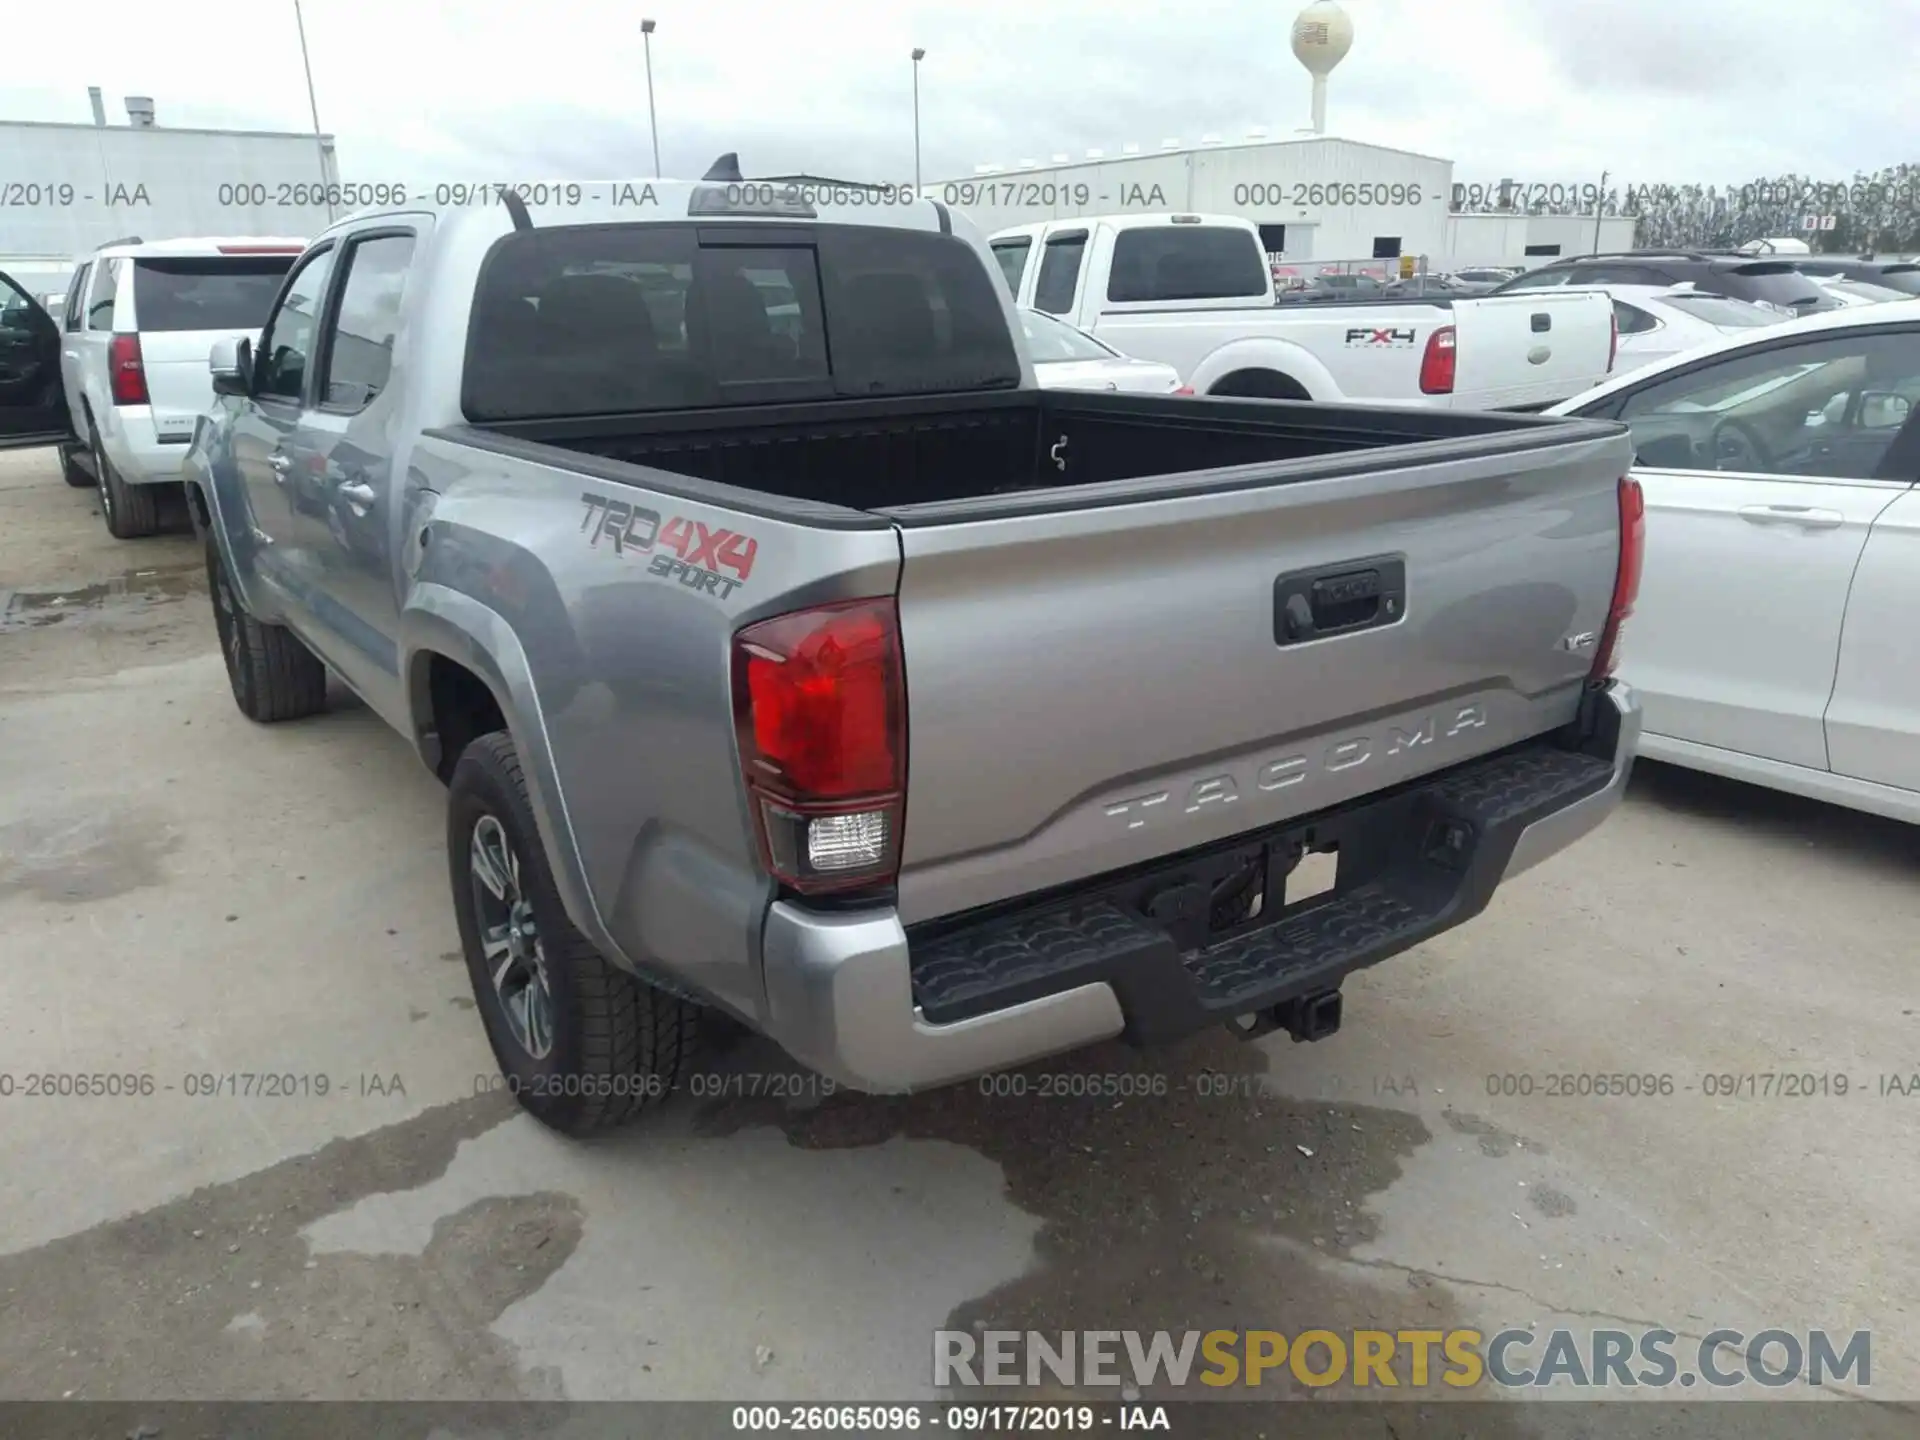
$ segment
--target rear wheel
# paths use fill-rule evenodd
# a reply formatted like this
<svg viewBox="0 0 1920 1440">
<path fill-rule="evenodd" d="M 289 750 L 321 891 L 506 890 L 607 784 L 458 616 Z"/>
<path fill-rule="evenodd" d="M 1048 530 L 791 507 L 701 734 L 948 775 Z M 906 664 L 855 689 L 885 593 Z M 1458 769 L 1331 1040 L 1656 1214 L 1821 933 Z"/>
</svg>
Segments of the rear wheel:
<svg viewBox="0 0 1920 1440">
<path fill-rule="evenodd" d="M 158 527 L 157 487 L 126 484 L 109 462 L 96 430 L 92 450 L 96 474 L 95 481 L 105 521 L 110 534 L 119 539 L 131 539 L 151 536 Z"/>
<path fill-rule="evenodd" d="M 263 623 L 248 614 L 241 603 L 216 543 L 209 537 L 206 548 L 210 598 L 232 693 L 241 712 L 257 722 L 271 723 L 302 718 L 316 713 L 325 707 L 326 674 L 324 665 L 285 627 Z"/>
<path fill-rule="evenodd" d="M 555 1130 L 578 1137 L 629 1120 L 669 1094 L 695 1061 L 704 1008 L 664 992 L 609 964 L 569 920 L 546 860 L 517 756 L 509 736 L 497 732 L 477 738 L 463 752 L 450 779 L 447 840 L 452 897 L 478 1009 L 503 1076 L 524 1110 Z"/>
</svg>

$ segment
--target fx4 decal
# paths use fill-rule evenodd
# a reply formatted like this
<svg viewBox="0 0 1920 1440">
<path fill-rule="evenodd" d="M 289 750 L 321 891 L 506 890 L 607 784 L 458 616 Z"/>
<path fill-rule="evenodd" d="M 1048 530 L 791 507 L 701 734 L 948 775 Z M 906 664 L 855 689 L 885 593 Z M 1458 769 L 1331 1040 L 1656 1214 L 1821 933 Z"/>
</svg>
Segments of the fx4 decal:
<svg viewBox="0 0 1920 1440">
<path fill-rule="evenodd" d="M 594 548 L 605 538 L 616 554 L 651 553 L 648 574 L 678 580 L 682 585 L 724 599 L 749 578 L 757 552 L 757 541 L 748 535 L 677 516 L 663 518 L 656 510 L 584 492 L 581 498 L 586 510 L 580 528 Z"/>
<path fill-rule="evenodd" d="M 1345 344 L 1349 348 L 1410 348 L 1415 344 L 1416 332 L 1413 328 L 1397 327 L 1380 328 L 1370 327 L 1355 327 L 1346 330 Z"/>
</svg>

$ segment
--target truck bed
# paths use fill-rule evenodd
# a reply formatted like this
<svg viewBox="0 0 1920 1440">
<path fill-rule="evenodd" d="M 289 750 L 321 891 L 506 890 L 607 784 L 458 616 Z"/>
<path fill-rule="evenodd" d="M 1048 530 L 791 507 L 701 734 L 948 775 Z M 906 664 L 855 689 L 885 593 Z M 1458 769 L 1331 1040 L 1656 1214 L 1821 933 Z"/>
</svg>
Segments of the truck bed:
<svg viewBox="0 0 1920 1440">
<path fill-rule="evenodd" d="M 793 500 L 875 512 L 1044 493 L 1050 509 L 1073 501 L 1058 492 L 1121 482 L 1193 477 L 1175 489 L 1224 489 L 1327 477 L 1378 463 L 1380 450 L 1401 446 L 1400 463 L 1521 449 L 1566 439 L 1566 423 L 1493 413 L 1212 398 L 1161 397 L 1021 391 L 1015 392 L 531 421 L 455 427 L 446 437 L 538 458 L 523 447 L 551 447 Z"/>
</svg>

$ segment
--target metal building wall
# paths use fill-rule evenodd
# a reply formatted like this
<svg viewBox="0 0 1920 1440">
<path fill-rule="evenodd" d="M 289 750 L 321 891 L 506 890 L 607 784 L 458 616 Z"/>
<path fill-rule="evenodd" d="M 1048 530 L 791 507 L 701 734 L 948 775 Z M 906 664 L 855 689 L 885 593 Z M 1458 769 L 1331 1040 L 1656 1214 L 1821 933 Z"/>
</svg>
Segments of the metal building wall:
<svg viewBox="0 0 1920 1440">
<path fill-rule="evenodd" d="M 133 233 L 150 240 L 205 234 L 308 236 L 328 224 L 325 190 L 313 195 L 314 186 L 339 182 L 332 137 L 309 135 L 0 121 L 0 185 L 7 187 L 0 210 L 0 254 L 15 262 L 30 258 L 63 265 L 104 242 Z"/>
<path fill-rule="evenodd" d="M 1325 136 L 1187 148 L 1006 170 L 940 183 L 935 194 L 970 215 L 986 231 L 1039 220 L 1116 213 L 1182 210 L 1240 215 L 1264 225 L 1286 225 L 1286 259 L 1346 260 L 1372 256 L 1375 239 L 1399 238 L 1401 253 L 1439 255 L 1446 243 L 1452 161 Z"/>
</svg>

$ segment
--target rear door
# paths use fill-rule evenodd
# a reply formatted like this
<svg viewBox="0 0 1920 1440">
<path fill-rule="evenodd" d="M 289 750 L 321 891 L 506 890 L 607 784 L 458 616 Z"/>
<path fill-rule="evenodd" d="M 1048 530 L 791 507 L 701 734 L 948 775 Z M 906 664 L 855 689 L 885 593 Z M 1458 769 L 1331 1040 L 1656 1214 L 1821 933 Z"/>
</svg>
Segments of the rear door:
<svg viewBox="0 0 1920 1440">
<path fill-rule="evenodd" d="M 187 446 L 191 441 L 197 417 L 210 409 L 213 398 L 208 363 L 211 347 L 220 339 L 257 338 L 283 279 L 299 252 L 287 247 L 268 247 L 267 253 L 254 253 L 253 247 L 239 247 L 214 256 L 145 256 L 132 261 L 134 325 L 139 333 L 155 439 L 160 443 Z"/>
<path fill-rule="evenodd" d="M 1512 442 L 1437 443 L 1476 456 L 1393 467 L 1353 460 L 1327 478 L 1286 483 L 1283 475 L 1324 473 L 1325 460 L 1290 462 L 1257 481 L 1242 470 L 1195 476 L 1189 492 L 1135 503 L 1087 503 L 1051 512 L 1041 496 L 896 511 L 904 562 L 898 599 L 909 701 L 910 774 L 899 897 L 909 924 L 1046 889 L 1320 810 L 1541 733 L 1572 717 L 1592 657 L 1568 642 L 1603 626 L 1618 557 L 1617 483 L 1629 457 L 1620 434 L 1542 430 Z M 1382 584 L 1350 631 L 1298 639 L 1286 632 L 1282 596 L 1310 593 L 1313 582 L 1372 571 Z M 1052 450 L 1073 475 L 1071 441 Z"/>
<path fill-rule="evenodd" d="M 1868 406 L 1865 396 L 1920 383 L 1920 330 L 1877 326 L 1763 345 L 1698 363 L 1603 403 L 1632 430 L 1648 514 L 1645 568 L 1635 614 L 1624 638 L 1622 673 L 1642 695 L 1645 730 L 1655 735 L 1817 770 L 1830 766 L 1825 721 L 1834 681 L 1848 596 L 1870 528 L 1908 484 L 1886 470 L 1901 461 L 1892 444 L 1904 424 L 1882 401 Z"/>
<path fill-rule="evenodd" d="M 59 326 L 42 304 L 4 272 L 0 272 L 0 450 L 56 443 L 70 437 L 71 427 L 61 376 Z"/>
<path fill-rule="evenodd" d="M 1602 291 L 1561 288 L 1541 293 L 1492 295 L 1454 300 L 1450 306 L 1457 338 L 1453 408 L 1486 409 L 1558 403 L 1605 380 L 1612 350 L 1612 300 Z"/>
<path fill-rule="evenodd" d="M 1836 774 L 1920 794 L 1920 663 L 1916 663 L 1920 625 L 1920 490 L 1909 489 L 1876 518 L 1857 568 L 1848 598 L 1833 695 L 1824 719 L 1831 765 Z M 1900 467 L 1905 474 L 1919 478 L 1914 463 L 1916 446 L 1910 445 Z M 1919 437 L 1908 431 L 1901 443 Z"/>
</svg>

